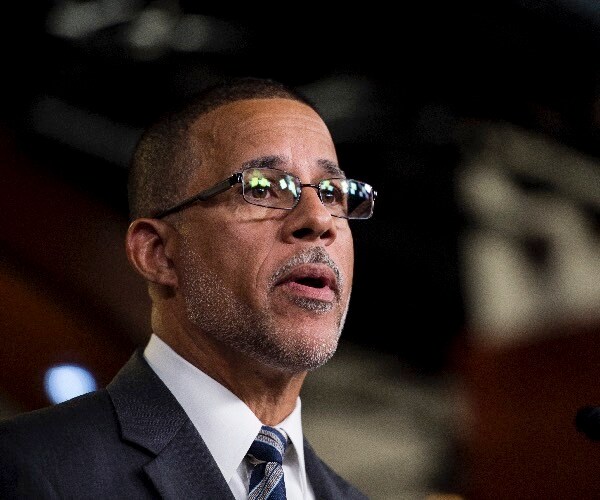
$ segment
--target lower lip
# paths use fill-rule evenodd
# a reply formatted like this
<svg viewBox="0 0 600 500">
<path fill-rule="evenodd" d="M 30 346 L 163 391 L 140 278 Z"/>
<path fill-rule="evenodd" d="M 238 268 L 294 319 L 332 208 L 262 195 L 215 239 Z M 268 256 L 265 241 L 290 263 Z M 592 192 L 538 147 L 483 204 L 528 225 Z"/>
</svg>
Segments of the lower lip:
<svg viewBox="0 0 600 500">
<path fill-rule="evenodd" d="M 325 302 L 333 302 L 335 299 L 335 293 L 330 287 L 317 288 L 305 285 L 295 282 L 287 282 L 280 286 L 281 288 L 295 295 L 311 299 L 319 300 Z"/>
</svg>

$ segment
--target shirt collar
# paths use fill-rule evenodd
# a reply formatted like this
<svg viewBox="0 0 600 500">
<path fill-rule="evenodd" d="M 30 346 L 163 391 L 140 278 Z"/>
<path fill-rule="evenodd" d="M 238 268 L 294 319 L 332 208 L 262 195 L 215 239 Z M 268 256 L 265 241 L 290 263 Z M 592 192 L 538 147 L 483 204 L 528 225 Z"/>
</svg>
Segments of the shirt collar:
<svg viewBox="0 0 600 500">
<path fill-rule="evenodd" d="M 262 424 L 246 404 L 226 388 L 180 356 L 157 335 L 153 333 L 144 351 L 145 359 L 176 398 L 198 431 L 216 462 L 227 483 L 236 471 L 258 433 Z M 304 453 L 300 398 L 298 397 L 294 411 L 276 427 L 285 430 L 298 456 L 300 468 L 304 471 Z"/>
<path fill-rule="evenodd" d="M 295 407 L 291 414 L 287 417 L 279 424 L 274 427 L 283 429 L 289 438 L 298 456 L 300 469 L 304 471 L 304 450 L 303 435 L 301 417 L 301 399 L 298 397 Z"/>
</svg>

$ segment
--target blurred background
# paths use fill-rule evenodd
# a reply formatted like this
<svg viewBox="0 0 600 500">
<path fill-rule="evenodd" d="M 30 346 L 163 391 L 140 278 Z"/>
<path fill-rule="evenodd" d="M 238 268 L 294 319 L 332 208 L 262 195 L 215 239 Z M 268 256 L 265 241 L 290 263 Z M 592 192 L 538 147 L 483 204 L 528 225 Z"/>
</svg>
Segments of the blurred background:
<svg viewBox="0 0 600 500">
<path fill-rule="evenodd" d="M 0 418 L 45 406 L 107 384 L 136 347 L 144 344 L 150 332 L 145 287 L 126 262 L 123 239 L 127 226 L 126 175 L 132 149 L 145 123 L 172 102 L 227 75 L 271 77 L 296 87 L 318 104 L 337 144 L 340 163 L 348 174 L 373 184 L 379 194 L 373 219 L 353 224 L 356 244 L 355 287 L 339 352 L 329 364 L 309 376 L 303 394 L 305 432 L 318 452 L 338 471 L 375 499 L 598 498 L 600 446 L 577 431 L 573 422 L 578 408 L 600 404 L 600 38 L 600 8 L 592 0 L 411 2 L 391 9 L 366 4 L 328 12 L 303 4 L 281 11 L 248 12 L 190 1 L 72 0 L 4 4 L 0 114 Z"/>
</svg>

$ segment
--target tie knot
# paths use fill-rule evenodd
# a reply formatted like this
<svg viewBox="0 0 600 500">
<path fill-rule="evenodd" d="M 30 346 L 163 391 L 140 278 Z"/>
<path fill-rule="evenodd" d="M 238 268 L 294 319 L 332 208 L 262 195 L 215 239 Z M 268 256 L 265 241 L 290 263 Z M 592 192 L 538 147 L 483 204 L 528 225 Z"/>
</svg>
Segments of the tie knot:
<svg viewBox="0 0 600 500">
<path fill-rule="evenodd" d="M 248 454 L 257 461 L 264 462 L 275 462 L 281 465 L 282 464 L 284 452 L 287 444 L 287 438 L 279 431 L 275 428 L 263 425 L 259 433 L 250 448 Z"/>
</svg>

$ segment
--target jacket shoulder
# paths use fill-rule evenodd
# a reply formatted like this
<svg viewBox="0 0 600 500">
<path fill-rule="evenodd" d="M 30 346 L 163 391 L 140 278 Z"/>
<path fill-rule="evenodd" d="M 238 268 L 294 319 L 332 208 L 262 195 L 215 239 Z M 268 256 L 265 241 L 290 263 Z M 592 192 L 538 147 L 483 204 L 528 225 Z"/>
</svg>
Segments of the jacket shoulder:
<svg viewBox="0 0 600 500">
<path fill-rule="evenodd" d="M 0 421 L 0 498 L 25 498 L 33 496 L 40 498 L 59 498 L 60 496 L 55 488 L 59 483 L 56 478 L 66 478 L 67 482 L 79 476 L 81 466 L 88 470 L 94 466 L 90 462 L 90 457 L 102 455 L 102 451 L 118 440 L 118 429 L 110 400 L 105 390 L 100 390 L 53 406 L 25 413 Z"/>
<path fill-rule="evenodd" d="M 20 414 L 0 421 L 0 444 L 11 440 L 24 446 L 28 441 L 33 445 L 43 446 L 53 441 L 60 441 L 67 445 L 71 439 L 67 436 L 74 436 L 83 431 L 87 435 L 95 429 L 101 430 L 106 421 L 114 420 L 112 405 L 105 389 L 97 391 L 80 396 L 56 405 Z"/>
</svg>

